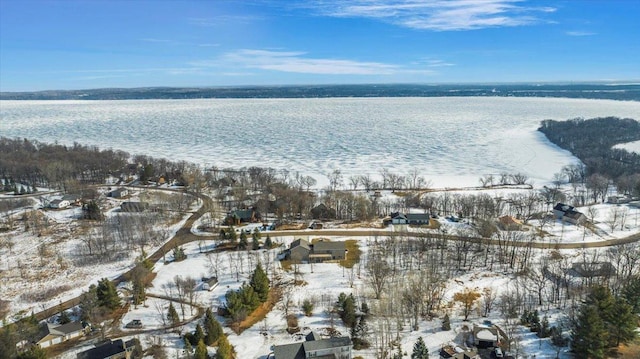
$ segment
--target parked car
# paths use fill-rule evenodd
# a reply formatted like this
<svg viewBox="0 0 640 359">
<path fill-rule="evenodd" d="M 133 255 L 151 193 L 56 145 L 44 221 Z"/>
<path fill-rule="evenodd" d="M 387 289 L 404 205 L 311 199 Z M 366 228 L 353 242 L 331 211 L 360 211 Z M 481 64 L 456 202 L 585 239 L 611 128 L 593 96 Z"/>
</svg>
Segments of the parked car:
<svg viewBox="0 0 640 359">
<path fill-rule="evenodd" d="M 125 325 L 125 328 L 134 329 L 138 329 L 143 327 L 141 320 L 137 319 L 134 319 Z"/>
<path fill-rule="evenodd" d="M 502 351 L 501 348 L 497 347 L 494 350 L 495 359 L 496 358 L 503 358 L 504 356 Z"/>
</svg>

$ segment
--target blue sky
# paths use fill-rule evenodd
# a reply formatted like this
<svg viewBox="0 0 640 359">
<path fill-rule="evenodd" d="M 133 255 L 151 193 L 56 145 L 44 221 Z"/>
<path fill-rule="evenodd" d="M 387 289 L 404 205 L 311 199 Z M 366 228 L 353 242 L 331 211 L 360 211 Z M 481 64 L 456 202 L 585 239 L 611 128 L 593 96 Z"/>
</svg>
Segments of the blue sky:
<svg viewBox="0 0 640 359">
<path fill-rule="evenodd" d="M 177 0 L 173 1 L 107 0 L 0 0 L 0 91 L 15 91 L 115 87 L 268 85 L 367 83 L 458 83 L 599 81 L 636 81 L 640 79 L 640 0 L 580 0 L 558 1 L 536 0 L 246 0 Z"/>
</svg>

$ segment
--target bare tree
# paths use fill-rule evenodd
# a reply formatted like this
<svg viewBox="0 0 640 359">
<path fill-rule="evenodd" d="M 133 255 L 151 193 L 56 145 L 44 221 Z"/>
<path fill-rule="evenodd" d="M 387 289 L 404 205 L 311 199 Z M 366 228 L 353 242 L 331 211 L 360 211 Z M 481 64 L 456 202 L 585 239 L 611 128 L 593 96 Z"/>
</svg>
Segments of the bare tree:
<svg viewBox="0 0 640 359">
<path fill-rule="evenodd" d="M 375 298 L 380 299 L 383 290 L 390 279 L 392 273 L 392 269 L 387 262 L 384 256 L 379 253 L 374 252 L 369 258 L 367 262 L 366 268 L 368 273 L 368 279 L 369 283 L 374 291 Z"/>
</svg>

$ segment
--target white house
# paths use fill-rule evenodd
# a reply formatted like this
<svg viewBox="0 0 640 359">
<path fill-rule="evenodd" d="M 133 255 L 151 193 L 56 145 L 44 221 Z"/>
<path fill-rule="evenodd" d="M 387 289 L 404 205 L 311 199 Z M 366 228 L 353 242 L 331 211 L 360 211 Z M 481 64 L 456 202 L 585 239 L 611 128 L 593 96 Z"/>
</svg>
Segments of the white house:
<svg viewBox="0 0 640 359">
<path fill-rule="evenodd" d="M 49 203 L 49 207 L 55 209 L 61 209 L 66 208 L 70 206 L 70 202 L 68 200 L 62 199 L 55 199 Z"/>
<path fill-rule="evenodd" d="M 40 338 L 36 343 L 40 348 L 44 348 L 83 336 L 87 332 L 80 322 L 71 322 L 66 324 L 56 326 L 49 323 L 46 323 L 41 329 L 40 334 Z"/>
</svg>

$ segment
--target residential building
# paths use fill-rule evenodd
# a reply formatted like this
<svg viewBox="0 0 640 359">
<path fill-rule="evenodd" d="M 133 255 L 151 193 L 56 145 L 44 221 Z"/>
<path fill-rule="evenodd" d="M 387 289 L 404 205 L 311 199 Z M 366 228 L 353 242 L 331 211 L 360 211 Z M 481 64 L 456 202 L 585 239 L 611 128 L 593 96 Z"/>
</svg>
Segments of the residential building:
<svg viewBox="0 0 640 359">
<path fill-rule="evenodd" d="M 49 207 L 55 209 L 62 209 L 66 208 L 70 206 L 70 202 L 68 200 L 60 199 L 56 199 L 54 200 L 53 200 L 49 203 Z"/>
<path fill-rule="evenodd" d="M 325 240 L 320 240 L 312 244 L 304 239 L 297 239 L 291 243 L 290 248 L 285 252 L 285 257 L 295 262 L 313 262 L 315 263 L 334 260 L 342 260 L 346 259 L 346 246 L 345 242 L 333 242 Z"/>
<path fill-rule="evenodd" d="M 108 342 L 98 345 L 94 348 L 81 352 L 76 355 L 77 359 L 128 359 L 131 357 L 131 353 L 135 347 L 135 343 L 133 339 L 125 342 L 121 339 L 113 341 L 109 340 Z"/>
<path fill-rule="evenodd" d="M 61 325 L 56 325 L 49 323 L 45 323 L 40 327 L 39 338 L 35 344 L 42 348 L 46 348 L 53 345 L 57 344 L 76 338 L 78 338 L 85 335 L 87 331 L 80 322 L 72 322 Z"/>
<path fill-rule="evenodd" d="M 273 346 L 274 359 L 304 359 L 308 358 L 327 359 L 352 359 L 352 343 L 350 337 L 337 337 L 322 339 L 316 332 L 312 332 L 305 337 L 305 342 Z"/>
<path fill-rule="evenodd" d="M 586 221 L 586 216 L 580 212 L 575 210 L 574 206 L 570 206 L 563 203 L 558 203 L 553 207 L 553 212 L 556 218 L 573 224 L 580 224 Z"/>
</svg>

